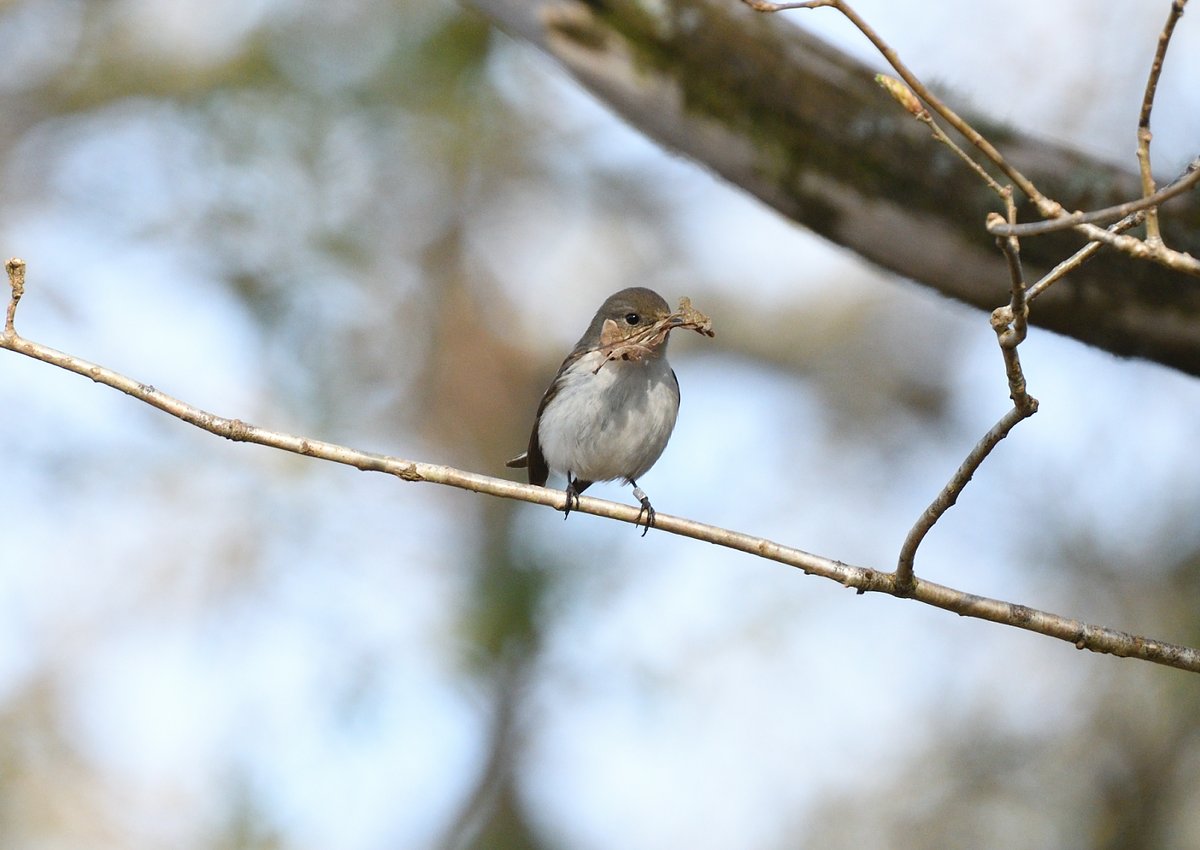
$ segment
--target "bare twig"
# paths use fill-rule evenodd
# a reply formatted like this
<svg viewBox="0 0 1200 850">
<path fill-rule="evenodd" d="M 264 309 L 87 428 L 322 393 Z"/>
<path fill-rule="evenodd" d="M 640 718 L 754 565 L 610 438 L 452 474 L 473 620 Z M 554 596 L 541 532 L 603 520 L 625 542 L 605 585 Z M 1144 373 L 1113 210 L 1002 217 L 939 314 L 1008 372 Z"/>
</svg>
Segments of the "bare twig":
<svg viewBox="0 0 1200 850">
<path fill-rule="evenodd" d="M 958 614 L 1012 626 L 1072 643 L 1077 648 L 1124 657 L 1137 658 L 1193 672 L 1200 672 L 1200 649 L 1159 641 L 997 599 L 991 599 L 919 579 L 901 588 L 894 574 L 826 558 L 759 537 L 660 513 L 655 520 L 657 529 L 736 550 L 798 568 L 807 574 L 823 577 L 863 593 L 876 592 L 905 597 Z M 411 482 L 426 482 L 563 509 L 566 498 L 565 492 L 459 470 L 455 468 L 357 450 L 327 442 L 274 431 L 210 413 L 104 367 L 20 337 L 10 324 L 0 341 L 0 347 L 70 371 L 113 388 L 215 435 L 348 465 L 361 470 L 383 472 Z M 584 496 L 578 498 L 573 510 L 635 524 L 641 519 L 637 507 Z M 13 260 L 7 265 L 14 295 L 9 308 L 10 318 L 15 310 L 18 271 L 25 264 Z M 994 443 L 1002 439 L 1006 431 L 995 436 Z"/>
<path fill-rule="evenodd" d="M 947 511 L 956 504 L 958 498 L 982 463 L 996 446 L 1028 415 L 1014 406 L 991 428 L 969 453 L 951 478 L 914 524 L 903 542 L 894 574 L 898 595 L 905 595 L 904 590 L 911 587 L 913 592 L 926 582 L 914 576 L 914 563 L 917 550 L 928 533 Z"/>
<path fill-rule="evenodd" d="M 1092 241 L 1099 241 L 1117 249 L 1136 259 L 1149 260 L 1176 271 L 1200 277 L 1200 260 L 1185 252 L 1170 250 L 1161 244 L 1151 245 L 1140 239 L 1109 231 L 1092 224 L 1077 224 L 1074 229 Z"/>
<path fill-rule="evenodd" d="M 1026 295 L 1026 303 L 1031 302 L 1054 283 L 1081 266 L 1098 252 L 1104 243 L 1098 241 L 1091 241 L 1066 260 L 1059 263 L 1046 275 L 1028 288 Z M 1144 221 L 1145 211 L 1139 211 L 1125 217 L 1107 228 L 1112 233 L 1119 234 Z"/>
<path fill-rule="evenodd" d="M 883 74 L 877 74 L 875 79 L 883 88 L 915 118 L 928 126 L 935 140 L 945 145 L 973 171 L 1002 199 L 1010 199 L 1012 195 L 1011 187 L 1002 186 L 988 173 L 986 169 L 965 151 L 944 132 L 931 115 L 921 104 L 913 92 L 898 80 Z"/>
<path fill-rule="evenodd" d="M 1017 224 L 1011 213 L 1007 221 L 999 216 L 988 217 L 987 231 L 996 236 L 1032 236 L 1069 229 L 1147 210 L 1144 220 L 1162 203 L 1200 185 L 1200 157 L 1190 163 L 1181 176 L 1160 190 L 1142 198 L 1086 213 L 1078 211 L 1040 222 Z M 889 94 L 918 120 L 928 125 L 935 140 L 948 147 L 1011 208 L 1012 187 L 1000 185 L 984 168 L 945 133 L 911 90 L 904 83 L 882 74 L 876 74 L 876 80 Z M 1148 239 L 1144 242 L 1127 237 L 1131 241 L 1124 245 L 1129 252 L 1149 251 L 1152 259 L 1166 250 L 1160 239 L 1155 243 Z M 1171 260 L 1185 263 L 1191 259 L 1188 255 L 1166 252 L 1177 255 Z M 1110 235 L 1119 235 L 1129 227 L 1109 228 Z M 1042 291 L 1048 283 L 1044 283 L 1037 291 Z"/>
<path fill-rule="evenodd" d="M 7 261 L 5 265 L 6 272 L 9 278 L 11 292 L 9 304 L 7 310 L 4 331 L 5 337 L 15 334 L 14 325 L 16 308 L 24 292 L 26 263 L 19 258 L 14 257 Z"/>
<path fill-rule="evenodd" d="M 1089 212 L 1078 211 L 1045 221 L 1017 224 L 998 219 L 989 222 L 988 232 L 995 236 L 1015 236 L 1022 237 L 1040 235 L 1073 228 L 1081 224 L 1096 223 L 1144 210 L 1150 211 L 1170 199 L 1193 189 L 1200 183 L 1200 157 L 1190 163 L 1180 177 L 1150 195 L 1124 203 Z"/>
<path fill-rule="evenodd" d="M 1136 153 L 1144 198 L 1152 196 L 1155 192 L 1155 185 L 1150 158 L 1150 145 L 1152 138 L 1152 134 L 1148 125 L 1138 127 L 1137 134 L 1138 143 Z M 1147 210 L 1146 223 L 1146 242 L 1151 245 L 1162 245 L 1161 232 L 1159 226 L 1157 208 L 1151 204 Z"/>
<path fill-rule="evenodd" d="M 1175 27 L 1184 10 L 1187 0 L 1173 0 L 1167 19 L 1159 36 L 1156 50 L 1148 77 L 1138 122 L 1139 127 L 1148 127 L 1156 94 L 1156 90 L 1168 47 Z"/>
<path fill-rule="evenodd" d="M 1057 216 L 1063 210 L 1059 203 L 1044 196 L 1030 180 L 1004 158 L 1002 154 L 982 135 L 922 83 L 903 62 L 893 48 L 844 0 L 809 0 L 805 2 L 791 2 L 777 3 L 766 0 L 742 0 L 750 7 L 761 12 L 777 12 L 791 9 L 834 8 L 850 21 L 865 36 L 920 99 L 945 120 L 1005 174 L 1035 205 L 1041 214 L 1047 217 Z"/>
<path fill-rule="evenodd" d="M 894 575 L 898 592 L 917 585 L 914 573 L 915 556 L 920 544 L 944 514 L 953 506 L 982 463 L 1017 424 L 1037 412 L 1039 401 L 1028 393 L 1017 349 L 1026 336 L 1028 311 L 1026 288 L 1019 257 L 1019 245 L 1016 237 L 1010 236 L 996 240 L 1008 261 L 1011 285 L 1010 303 L 993 312 L 991 321 L 1003 358 L 1013 407 L 994 425 L 974 447 L 955 473 L 913 525 L 903 542 Z M 1010 195 L 1006 200 L 1009 220 L 1015 219 L 1016 211 Z"/>
<path fill-rule="evenodd" d="M 1168 47 L 1176 25 L 1188 0 L 1173 0 L 1167 19 L 1159 36 L 1156 50 L 1146 84 L 1137 130 L 1138 147 L 1137 153 L 1144 197 L 1149 197 L 1155 193 L 1155 184 L 1151 168 L 1150 146 L 1152 139 L 1150 120 L 1158 83 Z M 1160 246 L 1162 242 L 1156 207 L 1150 206 L 1147 211 L 1146 222 L 1146 242 L 1153 246 Z"/>
<path fill-rule="evenodd" d="M 774 12 L 797 9 L 833 8 L 840 12 L 869 40 L 916 95 L 980 151 L 1013 182 L 1016 188 L 1025 194 L 1045 219 L 1056 220 L 1067 214 L 1059 202 L 1046 196 L 1026 177 L 1006 160 L 988 140 L 935 95 L 910 71 L 897 54 L 845 0 L 811 0 L 778 3 L 767 0 L 741 0 L 747 5 L 760 12 Z M 1100 240 L 1137 259 L 1150 260 L 1173 270 L 1200 276 L 1200 261 L 1186 253 L 1169 250 L 1158 240 L 1149 243 L 1133 237 L 1109 233 L 1088 223 L 1072 223 L 1072 227 L 1090 240 Z M 1154 194 L 1152 182 L 1148 194 Z"/>
<path fill-rule="evenodd" d="M 876 75 L 876 80 L 901 106 L 930 127 L 935 139 L 951 148 L 1004 202 L 1008 218 L 992 213 L 986 224 L 1006 257 L 1011 281 L 1011 303 L 992 312 L 992 323 L 1004 360 L 1013 408 L 980 440 L 936 498 L 917 520 L 903 543 L 894 576 L 897 591 L 903 594 L 915 587 L 914 560 L 921 541 L 956 500 L 982 462 L 1017 423 L 1037 412 L 1038 401 L 1028 393 L 1017 349 L 1027 335 L 1028 301 L 1096 253 L 1100 243 L 1109 244 L 1137 258 L 1149 259 L 1175 269 L 1200 275 L 1200 263 L 1185 253 L 1168 251 L 1158 237 L 1156 205 L 1193 187 L 1200 179 L 1196 162 L 1174 183 L 1157 193 L 1149 176 L 1149 114 L 1159 73 L 1172 30 L 1186 0 L 1176 0 L 1160 41 L 1142 109 L 1139 156 L 1143 161 L 1143 198 L 1090 213 L 1066 214 L 1061 205 L 1044 196 L 983 137 L 921 83 L 886 42 L 843 0 L 811 0 L 779 3 L 768 0 L 742 0 L 756 10 L 765 12 L 826 7 L 837 9 L 861 31 L 903 79 L 903 83 L 885 75 Z M 1038 283 L 1031 296 L 1027 291 L 1020 262 L 1018 237 L 1072 228 L 1088 236 L 1090 244 L 1057 267 Z M 1049 221 L 1018 226 L 1012 186 L 1003 186 L 942 131 L 922 101 L 976 147 L 1017 186 Z M 1141 217 L 1154 225 L 1146 242 L 1122 233 Z M 1105 230 L 1091 223 L 1123 216 L 1128 218 Z"/>
<path fill-rule="evenodd" d="M 1036 413 L 1038 401 L 1028 394 L 1026 382 L 1020 364 L 1017 348 L 1027 335 L 1027 325 L 1028 309 L 1023 271 L 1021 267 L 1018 239 L 1010 236 L 996 241 L 1007 259 L 1011 281 L 1011 295 L 1010 304 L 993 312 L 991 322 L 1004 359 L 1011 400 L 1023 419 Z M 1015 209 L 1010 205 L 1010 217 L 1015 217 Z"/>
</svg>

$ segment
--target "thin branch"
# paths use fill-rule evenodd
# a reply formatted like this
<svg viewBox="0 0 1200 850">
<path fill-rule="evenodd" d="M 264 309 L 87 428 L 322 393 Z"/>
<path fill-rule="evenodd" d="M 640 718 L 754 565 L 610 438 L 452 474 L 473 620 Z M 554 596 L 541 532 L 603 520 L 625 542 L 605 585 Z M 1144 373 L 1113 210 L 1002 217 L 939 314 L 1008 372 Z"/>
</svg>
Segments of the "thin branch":
<svg viewBox="0 0 1200 850">
<path fill-rule="evenodd" d="M 1157 232 L 1156 205 L 1193 187 L 1200 178 L 1196 161 L 1181 178 L 1159 193 L 1147 179 L 1149 164 L 1149 116 L 1155 86 L 1172 30 L 1186 0 L 1176 0 L 1160 41 L 1143 105 L 1139 155 L 1143 162 L 1143 198 L 1090 213 L 1066 214 L 1061 205 L 1045 197 L 985 139 L 922 84 L 901 61 L 895 51 L 843 0 L 812 0 L 777 3 L 770 0 L 742 0 L 761 12 L 828 7 L 837 9 L 859 29 L 900 75 L 904 83 L 879 73 L 875 79 L 901 106 L 930 127 L 935 139 L 951 148 L 1004 202 L 1008 220 L 994 213 L 988 216 L 987 230 L 995 235 L 1006 258 L 1011 282 L 1010 304 L 993 312 L 992 323 L 1003 357 L 1013 408 L 980 440 L 956 472 L 914 524 L 903 542 L 894 576 L 898 593 L 906 593 L 916 585 L 914 562 L 917 549 L 930 530 L 953 505 L 983 461 L 1016 424 L 1037 412 L 1038 400 L 1029 395 L 1017 349 L 1026 336 L 1029 299 L 1021 266 L 1018 237 L 1071 228 L 1087 235 L 1091 243 L 1039 282 L 1035 296 L 1069 271 L 1078 267 L 1095 253 L 1102 241 L 1136 257 L 1150 259 L 1178 270 L 1200 274 L 1200 264 L 1189 255 L 1166 250 Z M 949 138 L 922 105 L 923 100 L 1009 177 L 1049 221 L 1018 226 L 1011 187 L 1000 185 L 983 167 Z M 1145 220 L 1155 226 L 1146 241 L 1123 235 L 1126 221 L 1104 231 L 1091 223 L 1137 213 L 1146 209 Z"/>
<path fill-rule="evenodd" d="M 1028 288 L 1026 302 L 1031 302 L 1050 286 L 1091 259 L 1100 249 L 1104 243 L 1097 241 L 1091 241 L 1066 260 L 1059 263 L 1045 276 Z M 1144 219 L 1145 211 L 1140 211 L 1125 217 L 1107 228 L 1111 233 L 1119 234 L 1141 223 Z"/>
<path fill-rule="evenodd" d="M 1005 255 L 1010 275 L 1010 305 L 993 313 L 992 322 L 1002 352 L 1015 351 L 1018 345 L 1026 339 L 1028 310 L 1024 274 L 1020 261 L 1019 241 L 1015 236 L 997 239 L 997 245 Z M 1020 379 L 1018 388 L 1013 374 L 1014 369 L 1009 369 L 1009 383 L 1014 402 L 1021 405 L 1020 397 L 1024 395 L 1024 379 Z M 1010 201 L 1009 206 L 1010 219 L 1015 218 L 1015 208 Z M 1016 366 L 1015 371 L 1019 377 L 1020 369 Z"/>
<path fill-rule="evenodd" d="M 913 525 L 903 542 L 894 574 L 897 590 L 901 592 L 917 584 L 914 572 L 916 552 L 929 531 L 954 504 L 983 462 L 1017 424 L 1037 412 L 1039 401 L 1028 393 L 1017 349 L 1027 334 L 1028 305 L 1023 271 L 1020 263 L 1018 239 L 1011 236 L 996 240 L 1005 255 L 1010 273 L 1011 291 L 1010 304 L 993 312 L 991 321 L 1003 358 L 1013 407 L 990 429 L 971 451 L 955 473 Z M 1015 219 L 1016 211 L 1010 195 L 1005 201 L 1010 220 Z"/>
<path fill-rule="evenodd" d="M 775 12 L 793 9 L 834 8 L 850 21 L 865 36 L 912 90 L 939 115 L 1003 172 L 1035 205 L 1045 217 L 1054 217 L 1062 211 L 1061 204 L 1044 196 L 1036 187 L 1033 182 L 1007 161 L 989 141 L 923 84 L 903 62 L 893 48 L 844 0 L 809 0 L 805 2 L 792 2 L 776 3 L 769 0 L 742 0 L 750 7 L 761 12 Z"/>
<path fill-rule="evenodd" d="M 964 150 L 945 133 L 911 90 L 901 82 L 884 74 L 877 74 L 875 78 L 877 83 L 915 118 L 928 126 L 935 140 L 946 146 L 959 158 L 990 188 L 1003 200 L 1011 199 L 1012 192 L 1011 187 L 1002 186 L 988 173 L 986 169 Z"/>
<path fill-rule="evenodd" d="M 1155 193 L 1155 185 L 1151 167 L 1150 146 L 1152 139 L 1150 120 L 1158 83 L 1168 47 L 1176 25 L 1183 12 L 1187 0 L 1173 0 L 1167 20 L 1159 36 L 1157 47 L 1148 76 L 1138 122 L 1137 135 L 1138 142 L 1137 153 L 1144 197 L 1149 197 Z M 1146 241 L 1153 246 L 1162 245 L 1157 209 L 1152 206 L 1147 210 L 1146 225 Z"/>
<path fill-rule="evenodd" d="M 1109 231 L 1092 224 L 1077 224 L 1074 229 L 1090 240 L 1102 242 L 1136 259 L 1149 260 L 1176 271 L 1200 277 L 1200 260 L 1187 253 L 1167 249 L 1163 244 L 1151 245 L 1143 240 Z"/>
<path fill-rule="evenodd" d="M 1096 223 L 1115 218 L 1119 218 L 1143 210 L 1150 210 L 1175 197 L 1193 189 L 1200 183 L 1200 157 L 1190 163 L 1180 177 L 1148 196 L 1086 213 L 1078 211 L 1045 221 L 1015 224 L 1000 220 L 989 223 L 988 232 L 995 236 L 1035 236 L 1073 228 L 1081 224 Z"/>
<path fill-rule="evenodd" d="M 895 574 L 851 565 L 751 535 L 660 513 L 656 518 L 656 529 L 733 549 L 800 569 L 806 574 L 830 579 L 861 593 L 875 592 L 908 598 L 958 614 L 1019 628 L 1072 643 L 1079 649 L 1140 659 L 1200 674 L 1200 649 L 1159 641 L 997 599 L 991 599 L 919 579 L 900 587 Z M 18 336 L 10 320 L 0 340 L 0 347 L 90 378 L 211 433 L 232 440 L 262 445 L 351 466 L 364 471 L 384 472 L 411 482 L 426 482 L 563 509 L 565 505 L 565 492 L 459 470 L 451 467 L 356 450 L 328 442 L 270 430 L 207 412 L 112 370 Z M 572 509 L 637 525 L 640 518 L 638 508 L 582 495 Z M 8 314 L 14 314 L 18 277 L 23 279 L 24 263 L 15 258 L 6 263 L 14 293 Z M 1008 430 L 993 438 L 997 443 Z"/>
<path fill-rule="evenodd" d="M 14 325 L 16 308 L 24 293 L 26 263 L 19 258 L 11 258 L 5 265 L 6 272 L 9 278 L 11 294 L 6 316 L 4 331 L 5 337 L 15 334 Z"/>
<path fill-rule="evenodd" d="M 1175 27 L 1184 10 L 1187 0 L 1173 0 L 1167 19 L 1159 36 L 1156 51 L 1148 77 L 1138 122 L 1138 127 L 1149 127 L 1152 109 L 1156 94 L 1156 90 L 1168 47 Z"/>
<path fill-rule="evenodd" d="M 1069 214 L 1063 214 L 1045 221 L 1017 224 L 1012 211 L 1012 187 L 1000 185 L 983 167 L 944 132 L 911 89 L 901 82 L 884 74 L 876 74 L 876 82 L 913 116 L 928 126 L 935 140 L 948 147 L 957 156 L 999 196 L 1010 210 L 1008 221 L 999 216 L 988 217 L 987 231 L 997 237 L 1032 236 L 1068 229 L 1144 211 L 1143 219 L 1149 224 L 1150 216 L 1161 203 L 1190 190 L 1200 183 L 1200 158 L 1193 160 L 1180 177 L 1158 191 L 1138 199 L 1086 213 L 1079 211 Z M 1144 242 L 1132 239 L 1127 246 L 1129 251 L 1146 250 L 1156 254 L 1167 251 L 1161 240 L 1148 239 Z M 1129 227 L 1109 228 L 1110 234 L 1118 235 Z M 1175 255 L 1175 259 L 1190 258 L 1187 254 L 1179 255 L 1174 252 L 1166 252 Z M 1082 264 L 1082 258 L 1074 267 Z"/>
<path fill-rule="evenodd" d="M 1155 182 L 1153 176 L 1150 155 L 1150 145 L 1152 138 L 1152 134 L 1148 126 L 1139 126 L 1137 132 L 1138 142 L 1136 152 L 1136 156 L 1139 166 L 1143 197 L 1147 198 L 1155 194 Z M 1159 225 L 1157 208 L 1152 205 L 1147 209 L 1146 226 L 1146 242 L 1151 245 L 1162 245 L 1162 240 Z"/>
<path fill-rule="evenodd" d="M 956 504 L 958 498 L 982 463 L 1002 440 L 1007 437 L 1014 427 L 1029 415 L 1014 406 L 991 428 L 969 453 L 951 478 L 910 529 L 902 545 L 894 574 L 898 595 L 902 595 L 905 588 L 913 588 L 912 596 L 925 582 L 914 577 L 914 563 L 917 550 L 928 533 L 947 511 Z"/>
<path fill-rule="evenodd" d="M 1045 219 L 1056 220 L 1064 216 L 1065 210 L 1060 203 L 1042 194 L 1032 182 L 1006 160 L 988 140 L 935 95 L 910 71 L 897 54 L 845 0 L 812 0 L 778 3 L 767 0 L 741 0 L 756 11 L 768 13 L 796 9 L 834 8 L 855 25 L 918 96 L 991 161 L 1029 198 Z M 1076 223 L 1071 226 L 1090 240 L 1100 240 L 1137 259 L 1150 260 L 1173 270 L 1200 276 L 1200 261 L 1188 254 L 1167 249 L 1160 240 L 1148 243 L 1130 236 L 1116 236 L 1088 223 Z"/>
<path fill-rule="evenodd" d="M 997 241 L 1007 260 L 1011 279 L 1011 294 L 1010 305 L 994 310 L 991 321 L 1006 366 L 1006 375 L 1014 408 L 1024 418 L 1031 416 L 1037 411 L 1038 401 L 1027 393 L 1027 386 L 1020 363 L 1017 348 L 1027 335 L 1028 308 L 1024 276 L 1020 261 L 1018 239 L 1010 236 Z M 1015 217 L 1015 208 L 1010 205 L 1010 217 Z"/>
</svg>

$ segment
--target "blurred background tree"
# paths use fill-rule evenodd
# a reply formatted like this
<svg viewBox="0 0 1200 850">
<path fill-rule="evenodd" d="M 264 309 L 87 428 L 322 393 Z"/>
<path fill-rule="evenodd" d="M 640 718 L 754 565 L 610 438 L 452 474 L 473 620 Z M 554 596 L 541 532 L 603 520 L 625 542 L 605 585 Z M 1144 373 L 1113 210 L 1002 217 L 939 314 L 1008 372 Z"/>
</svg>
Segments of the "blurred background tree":
<svg viewBox="0 0 1200 850">
<path fill-rule="evenodd" d="M 1080 654 L 1050 641 L 884 599 L 857 598 L 772 564 L 618 524 L 384 479 L 214 439 L 75 377 L 11 356 L 0 358 L 0 468 L 7 496 L 0 528 L 0 845 L 18 847 L 1009 847 L 1190 847 L 1200 845 L 1198 683 L 1182 672 Z M 200 406 L 275 428 L 495 474 L 524 442 L 538 395 L 602 298 L 628 284 L 689 297 L 715 320 L 718 338 L 675 341 L 684 405 L 675 439 L 646 483 L 661 510 L 772 537 L 851 562 L 887 565 L 912 520 L 1008 400 L 987 316 L 898 279 L 792 225 L 622 125 L 537 52 L 456 6 L 378 0 L 263 2 L 20 0 L 0 6 L 0 170 L 2 251 L 30 263 L 22 333 L 135 376 Z M 1003 446 L 923 549 L 918 569 L 928 578 L 1192 645 L 1199 643 L 1200 390 L 1193 379 L 1159 366 L 1122 361 L 1041 330 L 1021 350 L 1042 411 Z M 999 117 L 1012 117 L 1099 158 L 1125 158 L 1162 10 L 1025 2 L 987 11 L 945 3 L 915 13 L 865 1 L 860 8 L 906 54 Z M 1199 49 L 1185 19 L 1161 87 L 1154 144 L 1166 171 L 1195 152 Z M 863 49 L 837 23 L 802 21 L 850 51 Z M 1032 49 L 1067 33 L 1086 50 Z"/>
</svg>

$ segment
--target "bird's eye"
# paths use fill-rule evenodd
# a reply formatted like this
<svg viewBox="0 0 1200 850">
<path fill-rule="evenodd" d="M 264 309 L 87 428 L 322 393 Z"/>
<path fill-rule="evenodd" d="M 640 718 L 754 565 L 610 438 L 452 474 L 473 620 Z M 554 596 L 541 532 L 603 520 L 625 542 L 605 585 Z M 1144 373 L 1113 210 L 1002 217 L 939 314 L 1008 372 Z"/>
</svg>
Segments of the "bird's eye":
<svg viewBox="0 0 1200 850">
<path fill-rule="evenodd" d="M 627 324 L 633 326 L 639 324 L 640 320 L 641 320 L 639 314 L 631 312 L 625 316 L 625 320 Z"/>
</svg>

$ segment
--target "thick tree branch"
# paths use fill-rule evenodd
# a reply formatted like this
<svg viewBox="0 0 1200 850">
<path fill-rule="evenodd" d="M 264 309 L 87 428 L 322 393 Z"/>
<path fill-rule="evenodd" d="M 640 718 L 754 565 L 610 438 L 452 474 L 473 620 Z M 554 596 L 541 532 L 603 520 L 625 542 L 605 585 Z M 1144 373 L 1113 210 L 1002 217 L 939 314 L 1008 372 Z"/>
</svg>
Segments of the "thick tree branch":
<svg viewBox="0 0 1200 850">
<path fill-rule="evenodd" d="M 839 52 L 777 15 L 759 15 L 735 0 L 667 0 L 650 8 L 630 0 L 466 0 L 509 32 L 540 47 L 639 130 L 703 164 L 801 224 L 891 270 L 990 312 L 1002 296 L 1006 265 L 982 227 L 987 213 L 999 209 L 992 193 L 936 145 L 872 83 L 875 70 Z M 1192 276 L 1106 251 L 1105 262 L 1078 267 L 1040 298 L 1034 322 L 1114 353 L 1145 357 L 1200 376 L 1200 288 Z M 969 122 L 983 129 L 1018 172 L 1067 209 L 1089 210 L 1123 204 L 1144 194 L 1139 176 L 975 116 Z M 1171 199 L 1163 239 L 1176 250 L 1200 257 L 1200 201 L 1194 192 Z M 1022 246 L 1026 266 L 1036 280 L 1082 246 L 1079 233 L 1054 233 Z M 1089 225 L 1086 237 L 1128 247 L 1119 236 Z M 1032 206 L 1021 215 L 1038 216 Z"/>
<path fill-rule="evenodd" d="M 1200 672 L 1200 649 L 1155 640 L 1012 603 L 976 595 L 915 578 L 901 586 L 895 574 L 847 564 L 762 538 L 661 513 L 656 516 L 656 529 L 740 551 L 800 569 L 807 574 L 827 578 L 861 593 L 875 592 L 908 598 L 965 616 L 987 620 L 1067 641 L 1080 649 L 1145 660 L 1193 672 Z M 213 414 L 107 368 L 21 337 L 10 320 L 0 336 L 0 347 L 61 368 L 113 388 L 212 434 L 236 441 L 253 443 L 311 457 L 348 465 L 361 470 L 383 472 L 411 482 L 426 482 L 563 509 L 565 505 L 565 492 L 482 475 L 450 467 L 357 450 L 324 441 L 266 429 L 241 420 Z M 582 496 L 572 509 L 637 525 L 640 511 L 633 506 Z M 6 265 L 13 291 L 8 317 L 15 315 L 18 280 L 24 281 L 25 263 L 13 258 Z"/>
</svg>

